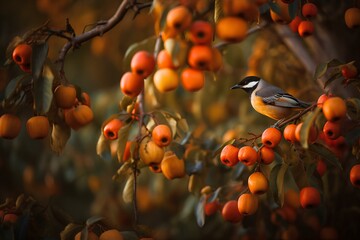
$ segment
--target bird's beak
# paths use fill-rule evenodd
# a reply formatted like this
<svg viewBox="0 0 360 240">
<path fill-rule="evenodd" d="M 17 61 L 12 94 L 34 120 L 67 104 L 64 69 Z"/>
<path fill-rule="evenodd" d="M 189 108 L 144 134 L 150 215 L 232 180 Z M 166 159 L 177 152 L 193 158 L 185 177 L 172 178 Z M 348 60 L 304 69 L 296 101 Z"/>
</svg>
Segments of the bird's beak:
<svg viewBox="0 0 360 240">
<path fill-rule="evenodd" d="M 230 88 L 231 90 L 235 89 L 242 88 L 242 86 L 238 84 L 235 85 Z"/>
</svg>

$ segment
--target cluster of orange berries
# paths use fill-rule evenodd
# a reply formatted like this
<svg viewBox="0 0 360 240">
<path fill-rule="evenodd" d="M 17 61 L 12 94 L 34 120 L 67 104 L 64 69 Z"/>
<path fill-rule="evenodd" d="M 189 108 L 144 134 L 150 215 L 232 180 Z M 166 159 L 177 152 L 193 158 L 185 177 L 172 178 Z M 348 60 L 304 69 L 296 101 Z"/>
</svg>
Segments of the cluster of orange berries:
<svg viewBox="0 0 360 240">
<path fill-rule="evenodd" d="M 93 119 L 93 112 L 90 105 L 90 96 L 86 92 L 82 92 L 78 99 L 76 88 L 72 85 L 58 85 L 54 91 L 54 100 L 57 106 L 62 113 L 65 123 L 70 127 L 75 130 L 79 129 L 90 123 Z"/>
<path fill-rule="evenodd" d="M 185 164 L 183 159 L 179 159 L 176 154 L 166 148 L 171 144 L 173 135 L 170 127 L 164 124 L 157 124 L 151 131 L 151 137 L 147 136 L 148 135 L 144 136 L 139 145 L 139 154 L 140 158 L 144 164 L 148 166 L 151 171 L 155 173 L 162 173 L 166 178 L 170 180 L 176 178 L 181 178 L 185 176 Z M 124 123 L 119 119 L 115 118 L 106 123 L 103 129 L 103 134 L 106 139 L 112 140 L 116 140 L 119 136 L 118 131 L 123 127 Z M 125 146 L 123 157 L 123 162 L 129 161 L 132 155 L 131 152 L 131 147 L 134 142 L 129 140 Z"/>
<path fill-rule="evenodd" d="M 313 22 L 310 20 L 317 16 L 318 11 L 317 6 L 313 3 L 308 3 L 310 2 L 306 3 L 302 6 L 302 12 L 301 10 L 302 16 L 307 20 L 303 20 L 300 16 L 296 16 L 289 24 L 290 29 L 294 32 L 299 34 L 301 37 L 305 37 L 309 36 L 313 34 L 315 29 L 314 26 Z"/>
</svg>

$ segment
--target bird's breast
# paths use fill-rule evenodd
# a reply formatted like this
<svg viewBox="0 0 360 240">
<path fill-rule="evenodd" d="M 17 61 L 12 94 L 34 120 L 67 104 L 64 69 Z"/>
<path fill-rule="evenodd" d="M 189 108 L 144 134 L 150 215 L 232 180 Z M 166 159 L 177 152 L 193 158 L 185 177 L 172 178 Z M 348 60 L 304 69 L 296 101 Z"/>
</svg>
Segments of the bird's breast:
<svg viewBox="0 0 360 240">
<path fill-rule="evenodd" d="M 251 96 L 251 103 L 253 108 L 258 112 L 273 119 L 278 120 L 291 116 L 293 113 L 293 109 L 289 108 L 285 108 L 267 104 L 264 103 L 261 97 L 257 96 L 253 93 Z"/>
</svg>

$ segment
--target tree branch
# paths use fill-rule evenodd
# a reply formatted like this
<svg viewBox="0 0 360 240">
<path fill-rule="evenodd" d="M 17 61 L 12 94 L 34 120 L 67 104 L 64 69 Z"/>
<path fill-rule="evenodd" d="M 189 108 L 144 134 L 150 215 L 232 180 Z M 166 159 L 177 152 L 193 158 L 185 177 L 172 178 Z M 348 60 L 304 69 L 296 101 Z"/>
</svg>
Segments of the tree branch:
<svg viewBox="0 0 360 240">
<path fill-rule="evenodd" d="M 101 36 L 110 30 L 118 24 L 124 17 L 129 9 L 134 9 L 137 14 L 141 9 L 149 7 L 152 5 L 152 2 L 142 3 L 137 3 L 133 0 L 123 0 L 116 11 L 112 17 L 104 22 L 102 20 L 102 24 L 98 24 L 97 26 L 92 29 L 77 36 L 72 37 L 62 48 L 60 51 L 58 59 L 58 63 L 60 63 L 60 75 L 64 78 L 64 63 L 66 55 L 71 48 L 75 48 L 79 47 L 82 43 L 87 41 L 97 36 Z"/>
</svg>

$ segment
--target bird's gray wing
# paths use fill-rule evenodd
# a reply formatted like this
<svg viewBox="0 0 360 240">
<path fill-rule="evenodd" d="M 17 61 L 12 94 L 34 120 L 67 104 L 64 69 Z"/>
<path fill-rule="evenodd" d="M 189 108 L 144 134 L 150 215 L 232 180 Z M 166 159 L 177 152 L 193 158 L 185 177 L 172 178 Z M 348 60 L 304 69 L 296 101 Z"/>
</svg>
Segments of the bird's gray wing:
<svg viewBox="0 0 360 240">
<path fill-rule="evenodd" d="M 311 105 L 297 99 L 293 96 L 285 92 L 281 89 L 277 87 L 268 85 L 270 86 L 268 86 L 263 88 L 255 93 L 257 96 L 262 97 L 264 103 L 276 106 L 290 108 L 305 108 Z"/>
</svg>

